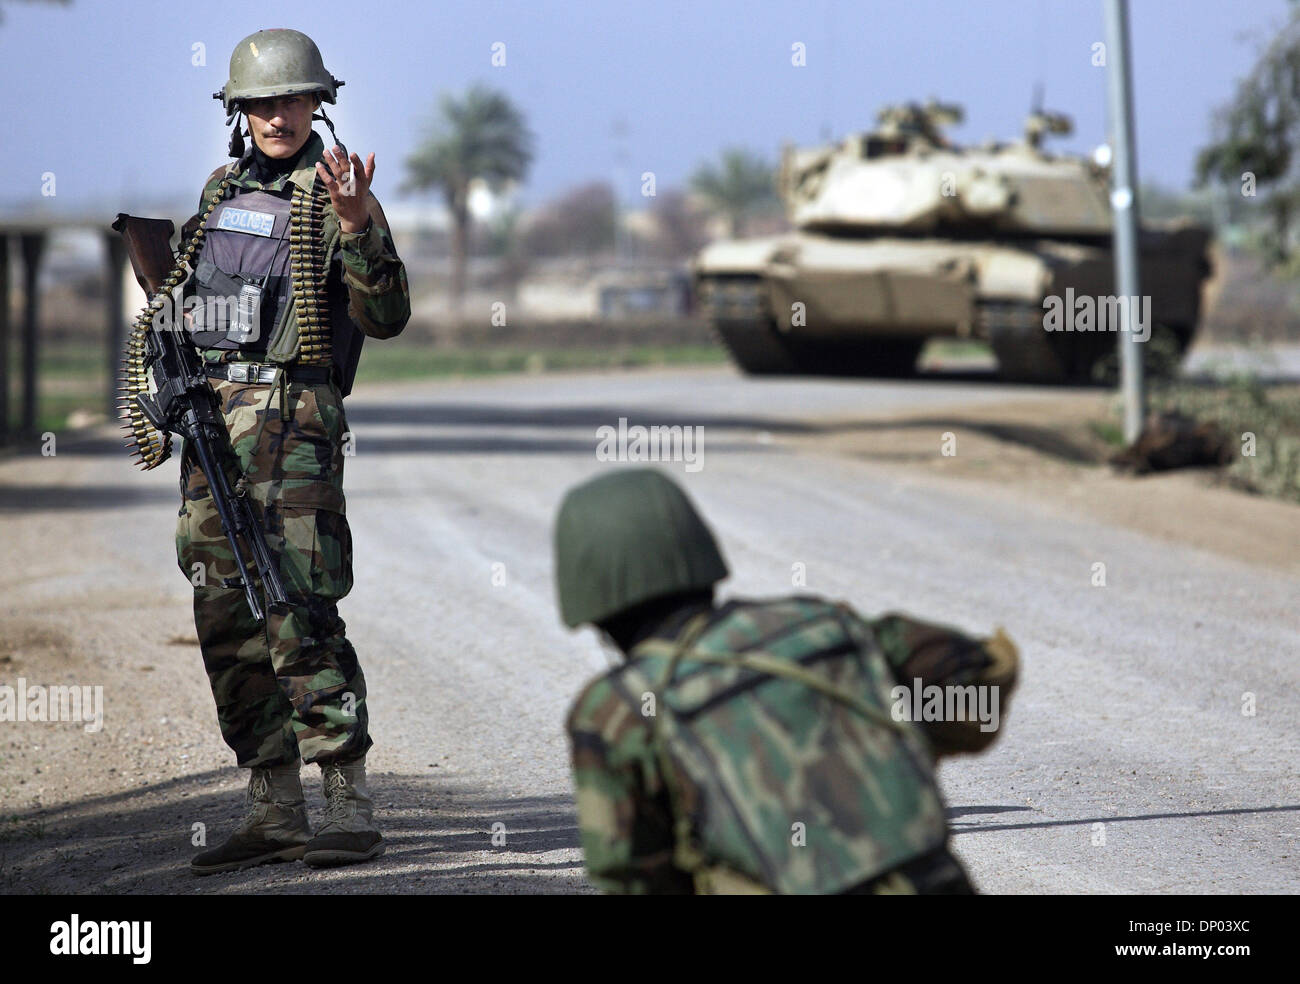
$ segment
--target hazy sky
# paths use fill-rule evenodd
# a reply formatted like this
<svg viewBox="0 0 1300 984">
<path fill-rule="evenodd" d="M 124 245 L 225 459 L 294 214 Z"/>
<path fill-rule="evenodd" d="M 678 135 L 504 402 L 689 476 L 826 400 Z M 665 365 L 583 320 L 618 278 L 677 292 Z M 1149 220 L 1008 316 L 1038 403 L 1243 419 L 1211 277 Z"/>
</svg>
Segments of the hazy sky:
<svg viewBox="0 0 1300 984">
<path fill-rule="evenodd" d="M 699 163 L 729 145 L 745 145 L 776 159 L 782 141 L 817 142 L 825 129 L 836 137 L 869 126 L 882 103 L 933 97 L 965 104 L 966 123 L 951 133 L 960 142 L 1019 135 L 1036 83 L 1044 84 L 1046 106 L 1073 115 L 1077 133 L 1057 146 L 1088 151 L 1105 137 L 1105 71 L 1092 65 L 1092 45 L 1104 38 L 1100 0 L 913 0 L 846 2 L 442 2 L 185 3 L 78 0 L 66 7 L 0 1 L 0 114 L 11 178 L 0 191 L 0 207 L 31 205 L 114 211 L 196 197 L 208 172 L 226 159 L 224 115 L 211 96 L 226 80 L 230 50 L 240 38 L 263 27 L 296 27 L 315 38 L 332 73 L 348 82 L 332 115 L 350 149 L 377 154 L 376 193 L 395 202 L 405 159 L 427 124 L 438 94 L 479 80 L 502 89 L 521 107 L 537 137 L 535 161 L 520 198 L 534 204 L 580 182 L 614 178 L 620 152 L 626 155 L 620 198 L 634 200 L 642 171 L 655 171 L 660 189 L 681 184 Z M 1131 8 L 1140 176 L 1178 189 L 1188 184 L 1196 151 L 1206 140 L 1211 110 L 1228 98 L 1262 43 L 1287 17 L 1287 0 L 1135 0 Z M 41 175 L 56 175 L 56 200 L 41 200 Z M 505 42 L 506 66 L 491 66 L 493 42 Z M 806 67 L 791 66 L 794 43 L 806 45 Z M 195 43 L 206 46 L 206 65 L 192 65 Z"/>
</svg>

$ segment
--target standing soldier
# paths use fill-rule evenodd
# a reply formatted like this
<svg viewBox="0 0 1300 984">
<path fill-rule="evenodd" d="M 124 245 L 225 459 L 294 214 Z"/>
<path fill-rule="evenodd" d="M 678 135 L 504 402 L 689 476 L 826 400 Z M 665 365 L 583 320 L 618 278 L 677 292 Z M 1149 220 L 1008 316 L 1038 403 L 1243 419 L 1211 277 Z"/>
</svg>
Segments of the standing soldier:
<svg viewBox="0 0 1300 984">
<path fill-rule="evenodd" d="M 899 614 L 866 621 L 849 608 L 810 596 L 713 604 L 714 584 L 729 574 L 711 533 L 679 487 L 655 470 L 629 468 L 570 489 L 561 506 L 555 529 L 556 578 L 562 618 L 570 628 L 592 622 L 627 660 L 584 688 L 568 718 L 582 847 L 590 880 L 605 891 L 635 893 L 970 893 L 974 889 L 947 847 L 947 830 L 934 770 L 937 755 L 979 751 L 992 742 L 997 730 L 976 719 L 911 722 L 895 692 L 899 686 L 961 687 L 968 698 L 987 686 L 1004 709 L 1018 672 L 1017 650 L 1001 631 L 982 641 Z"/>
<path fill-rule="evenodd" d="M 229 120 L 246 115 L 253 146 L 245 153 L 238 120 L 230 144 L 235 163 L 214 170 L 203 191 L 199 212 L 181 236 L 193 271 L 185 292 L 200 301 L 186 320 L 219 401 L 246 491 L 257 504 L 290 603 L 258 622 L 252 617 L 202 471 L 187 452 L 182 463 L 177 549 L 179 567 L 193 581 L 195 622 L 224 740 L 249 772 L 250 813 L 225 842 L 194 857 L 191 868 L 200 875 L 301 858 L 314 867 L 362 862 L 384 853 L 366 785 L 365 756 L 370 744 L 364 676 L 335 605 L 352 587 L 352 547 L 342 486 L 345 442 L 350 440 L 342 400 L 351 389 L 364 336 L 388 338 L 399 334 L 409 318 L 408 282 L 378 202 L 369 191 L 375 166 L 337 145 L 329 152 L 311 126 L 314 118 L 333 128 L 320 103 L 335 103 L 338 86 L 311 39 L 293 30 L 264 30 L 243 39 L 231 55 L 229 79 L 220 93 Z M 300 782 L 300 759 L 321 766 L 327 810 L 313 837 Z"/>
</svg>

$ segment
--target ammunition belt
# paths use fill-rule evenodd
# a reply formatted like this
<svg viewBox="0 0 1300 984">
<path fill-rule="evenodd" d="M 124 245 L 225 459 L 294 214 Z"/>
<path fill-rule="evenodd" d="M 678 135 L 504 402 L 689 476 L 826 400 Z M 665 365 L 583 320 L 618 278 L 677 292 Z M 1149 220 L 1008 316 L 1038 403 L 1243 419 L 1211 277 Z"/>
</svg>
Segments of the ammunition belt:
<svg viewBox="0 0 1300 984">
<path fill-rule="evenodd" d="M 290 207 L 290 263 L 293 299 L 298 323 L 299 339 L 299 360 L 302 365 L 329 367 L 332 363 L 332 333 L 327 296 L 326 248 L 323 233 L 323 221 L 329 202 L 328 193 L 317 176 L 310 192 L 295 186 Z"/>
<path fill-rule="evenodd" d="M 175 264 L 160 288 L 130 325 L 122 366 L 119 409 L 126 433 L 126 447 L 144 471 L 155 468 L 167 460 L 171 452 L 172 434 L 155 429 L 136 404 L 134 396 L 149 389 L 145 368 L 146 339 L 155 317 L 171 299 L 171 295 L 185 279 L 187 267 L 194 267 L 194 258 L 206 232 L 205 225 L 211 214 L 224 198 L 234 170 L 218 183 L 201 213 L 198 225 L 188 241 L 178 251 Z"/>
<path fill-rule="evenodd" d="M 317 177 L 310 192 L 294 187 L 290 210 L 290 262 L 293 298 L 299 325 L 299 360 L 301 367 L 290 372 L 290 380 L 314 381 L 303 376 L 306 366 L 323 370 L 321 382 L 328 381 L 332 362 L 331 331 L 326 289 L 327 273 L 323 221 L 329 201 L 328 192 Z M 178 251 L 175 265 L 159 290 L 130 325 L 122 367 L 119 409 L 126 433 L 126 446 L 143 470 L 155 468 L 170 458 L 172 434 L 157 431 L 134 403 L 135 394 L 149 391 L 145 370 L 146 338 L 156 315 L 170 300 L 170 296 L 185 279 L 205 236 L 207 220 L 224 198 L 237 169 L 232 169 L 219 183 L 200 214 L 198 227 Z"/>
</svg>

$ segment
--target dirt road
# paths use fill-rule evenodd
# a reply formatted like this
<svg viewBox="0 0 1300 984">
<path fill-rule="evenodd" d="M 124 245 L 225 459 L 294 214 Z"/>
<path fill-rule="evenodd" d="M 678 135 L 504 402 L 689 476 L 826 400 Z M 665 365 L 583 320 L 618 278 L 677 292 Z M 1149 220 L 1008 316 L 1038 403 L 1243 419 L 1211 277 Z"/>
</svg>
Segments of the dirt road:
<svg viewBox="0 0 1300 984">
<path fill-rule="evenodd" d="M 722 592 L 758 596 L 805 590 L 850 600 L 868 613 L 900 608 L 983 632 L 1003 624 L 1021 646 L 1025 670 L 1004 737 L 987 756 L 949 761 L 941 770 L 958 851 L 985 892 L 1292 892 L 1300 890 L 1296 599 L 1300 594 L 1300 509 L 1213 487 L 1201 475 L 1138 481 L 1115 478 L 1087 457 L 1086 430 L 1042 426 L 1096 413 L 1105 395 L 961 381 L 884 382 L 746 381 L 724 369 L 412 384 L 359 393 L 348 404 L 357 450 L 347 467 L 358 586 L 341 608 L 369 679 L 375 748 L 369 761 L 390 851 L 381 863 L 323 873 L 290 864 L 197 880 L 187 870 L 197 823 L 216 839 L 241 812 L 242 779 L 220 741 L 171 541 L 178 499 L 174 464 L 144 475 L 131 471 L 109 432 L 60 436 L 55 457 L 27 455 L 0 462 L 0 682 L 103 686 L 103 729 L 72 723 L 0 722 L 0 891 L 189 892 L 586 892 L 569 793 L 563 714 L 582 683 L 606 664 L 592 634 L 568 634 L 555 615 L 549 524 L 564 488 L 613 465 L 597 459 L 598 428 L 657 424 L 704 428 L 701 464 L 666 462 L 715 525 L 734 574 Z M 303 772 L 319 809 L 317 770 Z M 949 433 L 958 453 L 941 453 Z"/>
</svg>

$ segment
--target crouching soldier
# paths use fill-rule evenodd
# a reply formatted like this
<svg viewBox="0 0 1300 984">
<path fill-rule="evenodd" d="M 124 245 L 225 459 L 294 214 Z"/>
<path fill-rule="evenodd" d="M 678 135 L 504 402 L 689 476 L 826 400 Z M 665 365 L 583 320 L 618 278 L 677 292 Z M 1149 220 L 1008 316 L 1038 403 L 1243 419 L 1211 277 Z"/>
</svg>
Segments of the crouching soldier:
<svg viewBox="0 0 1300 984">
<path fill-rule="evenodd" d="M 712 534 L 678 485 L 654 470 L 628 468 L 570 489 L 561 506 L 553 535 L 560 615 L 569 627 L 592 623 L 627 660 L 585 687 L 567 718 L 581 840 L 590 881 L 603 890 L 622 893 L 972 893 L 974 888 L 947 846 L 948 833 L 935 773 L 936 757 L 983 750 L 995 737 L 1018 673 L 1017 649 L 1001 631 L 983 640 L 898 614 L 867 620 L 847 606 L 808 596 L 715 602 L 714 585 L 729 574 Z M 959 688 L 969 709 L 981 688 L 1001 705 L 998 718 L 912 720 L 914 687 Z"/>
</svg>

